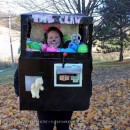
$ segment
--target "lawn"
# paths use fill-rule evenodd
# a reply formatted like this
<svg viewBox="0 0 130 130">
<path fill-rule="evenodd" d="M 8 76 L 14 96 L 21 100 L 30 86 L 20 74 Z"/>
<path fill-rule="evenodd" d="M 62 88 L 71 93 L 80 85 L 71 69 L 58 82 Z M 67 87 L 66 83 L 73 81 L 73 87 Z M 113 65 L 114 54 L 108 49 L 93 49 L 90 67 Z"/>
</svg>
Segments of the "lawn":
<svg viewBox="0 0 130 130">
<path fill-rule="evenodd" d="M 2 69 L 2 72 L 0 72 L 0 83 L 3 83 L 12 82 L 14 77 L 14 73 L 16 69 L 16 67 L 10 67 L 12 68 L 8 68 L 4 69 L 6 68 Z"/>
</svg>

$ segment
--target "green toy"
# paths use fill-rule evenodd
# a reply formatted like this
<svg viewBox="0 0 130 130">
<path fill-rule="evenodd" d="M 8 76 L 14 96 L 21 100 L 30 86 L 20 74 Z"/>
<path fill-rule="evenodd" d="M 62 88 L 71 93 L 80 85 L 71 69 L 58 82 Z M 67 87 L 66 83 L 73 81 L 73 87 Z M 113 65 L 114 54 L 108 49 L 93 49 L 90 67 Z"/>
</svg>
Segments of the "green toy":
<svg viewBox="0 0 130 130">
<path fill-rule="evenodd" d="M 64 35 L 63 39 L 65 44 L 67 41 L 71 41 L 71 38 L 68 36 L 66 35 Z"/>
<path fill-rule="evenodd" d="M 28 49 L 41 50 L 42 44 L 41 43 L 29 41 L 29 42 L 26 43 L 26 46 Z"/>
<path fill-rule="evenodd" d="M 87 53 L 88 51 L 88 46 L 85 44 L 80 44 L 77 50 L 78 53 Z"/>
</svg>

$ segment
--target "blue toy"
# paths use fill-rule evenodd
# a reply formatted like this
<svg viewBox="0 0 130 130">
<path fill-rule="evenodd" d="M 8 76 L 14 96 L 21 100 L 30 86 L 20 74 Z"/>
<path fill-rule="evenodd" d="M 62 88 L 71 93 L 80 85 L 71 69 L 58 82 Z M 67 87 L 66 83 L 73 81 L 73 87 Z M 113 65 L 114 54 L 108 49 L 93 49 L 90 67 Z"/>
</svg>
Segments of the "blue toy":
<svg viewBox="0 0 130 130">
<path fill-rule="evenodd" d="M 73 53 L 77 53 L 77 50 L 80 43 L 81 38 L 80 34 L 76 33 L 77 34 L 72 34 L 71 38 L 71 42 L 69 43 L 68 48 L 58 48 L 60 52 L 64 52 Z"/>
</svg>

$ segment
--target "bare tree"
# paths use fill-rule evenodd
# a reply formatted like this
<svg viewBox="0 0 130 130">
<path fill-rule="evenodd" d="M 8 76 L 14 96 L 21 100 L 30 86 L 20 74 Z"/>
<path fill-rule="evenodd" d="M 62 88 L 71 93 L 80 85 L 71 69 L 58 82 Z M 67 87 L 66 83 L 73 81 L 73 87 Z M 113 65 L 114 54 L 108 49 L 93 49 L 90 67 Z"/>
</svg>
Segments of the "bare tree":
<svg viewBox="0 0 130 130">
<path fill-rule="evenodd" d="M 60 13 L 58 14 L 67 13 L 81 13 L 87 15 L 92 16 L 94 12 L 96 7 L 99 6 L 100 2 L 100 0 L 61 0 L 63 1 L 57 0 L 43 0 L 45 1 L 39 0 L 14 0 L 16 4 L 17 3 L 20 6 L 28 11 L 35 12 L 42 11 L 42 12 L 46 11 L 44 12 Z"/>
<path fill-rule="evenodd" d="M 48 13 L 51 7 L 50 2 L 50 0 L 13 0 L 17 5 L 25 10 L 27 11 L 25 12 L 42 12 L 47 11 Z"/>
<path fill-rule="evenodd" d="M 7 5 L 7 9 L 8 9 L 6 13 L 2 13 L 1 11 L 1 16 L 0 17 L 2 20 L 5 19 L 7 20 L 8 19 L 9 35 L 9 41 L 10 45 L 11 57 L 12 63 L 12 67 L 14 67 L 14 61 L 13 52 L 12 43 L 11 30 L 11 18 L 10 7 L 8 3 L 8 1 L 0 1 L 0 3 L 2 6 L 6 4 Z M 2 11 L 3 11 L 3 10 L 2 9 Z"/>
</svg>

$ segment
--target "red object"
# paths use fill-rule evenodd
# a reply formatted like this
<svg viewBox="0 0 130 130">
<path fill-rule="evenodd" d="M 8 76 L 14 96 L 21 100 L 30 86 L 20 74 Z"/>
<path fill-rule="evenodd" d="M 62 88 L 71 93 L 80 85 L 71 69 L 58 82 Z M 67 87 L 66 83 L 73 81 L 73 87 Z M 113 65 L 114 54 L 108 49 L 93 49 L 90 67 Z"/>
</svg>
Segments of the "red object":
<svg viewBox="0 0 130 130">
<path fill-rule="evenodd" d="M 69 54 L 65 52 L 63 54 L 64 58 L 65 57 Z"/>
<path fill-rule="evenodd" d="M 49 26 L 44 26 L 44 30 L 47 31 L 49 28 Z"/>
<path fill-rule="evenodd" d="M 57 26 L 58 29 L 61 30 L 61 26 Z"/>
</svg>

